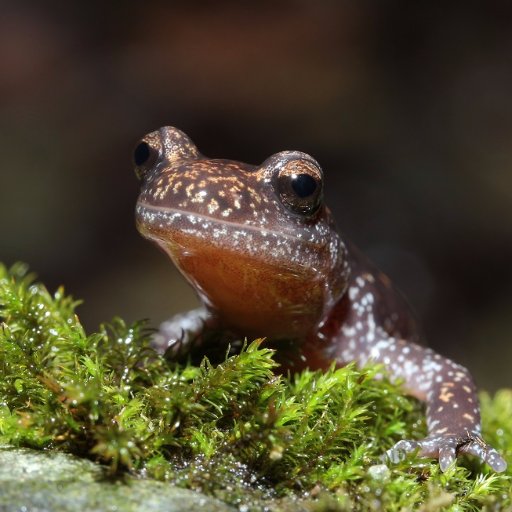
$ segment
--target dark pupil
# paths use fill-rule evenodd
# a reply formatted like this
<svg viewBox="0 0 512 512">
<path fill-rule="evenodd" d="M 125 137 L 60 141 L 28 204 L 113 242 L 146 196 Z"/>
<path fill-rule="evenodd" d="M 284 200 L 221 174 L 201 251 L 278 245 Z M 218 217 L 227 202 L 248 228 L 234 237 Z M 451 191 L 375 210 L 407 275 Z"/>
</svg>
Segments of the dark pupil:
<svg viewBox="0 0 512 512">
<path fill-rule="evenodd" d="M 134 153 L 134 161 L 137 166 L 143 165 L 149 158 L 150 156 L 150 150 L 149 146 L 146 142 L 142 142 L 135 148 Z"/>
<path fill-rule="evenodd" d="M 292 178 L 291 184 L 294 192 L 301 198 L 307 197 L 314 193 L 317 187 L 316 181 L 313 177 L 308 174 L 299 174 Z"/>
</svg>

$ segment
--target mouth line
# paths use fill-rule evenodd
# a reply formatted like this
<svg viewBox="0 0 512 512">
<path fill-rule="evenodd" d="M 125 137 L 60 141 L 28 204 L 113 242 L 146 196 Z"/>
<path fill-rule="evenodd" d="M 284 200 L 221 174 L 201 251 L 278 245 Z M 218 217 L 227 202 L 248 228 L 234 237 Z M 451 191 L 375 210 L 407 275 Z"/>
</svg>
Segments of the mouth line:
<svg viewBox="0 0 512 512">
<path fill-rule="evenodd" d="M 139 207 L 143 210 L 151 212 L 169 214 L 177 214 L 186 218 L 190 216 L 194 217 L 199 221 L 204 221 L 211 222 L 215 224 L 245 231 L 255 232 L 259 234 L 269 234 L 277 237 L 289 239 L 289 240 L 315 246 L 321 246 L 322 244 L 318 242 L 309 241 L 301 237 L 280 231 L 243 224 L 205 215 L 190 212 L 170 207 L 157 207 L 149 204 L 143 201 L 137 201 L 137 210 Z"/>
</svg>

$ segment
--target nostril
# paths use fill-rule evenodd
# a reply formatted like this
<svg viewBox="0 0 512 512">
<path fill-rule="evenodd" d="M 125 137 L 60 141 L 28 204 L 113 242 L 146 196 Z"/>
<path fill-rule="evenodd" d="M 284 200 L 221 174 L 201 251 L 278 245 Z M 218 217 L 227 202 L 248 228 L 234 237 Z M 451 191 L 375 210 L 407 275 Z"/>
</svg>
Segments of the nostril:
<svg viewBox="0 0 512 512">
<path fill-rule="evenodd" d="M 140 142 L 137 146 L 134 151 L 134 161 L 135 165 L 140 166 L 144 164 L 149 160 L 151 153 L 149 144 L 145 142 Z"/>
</svg>

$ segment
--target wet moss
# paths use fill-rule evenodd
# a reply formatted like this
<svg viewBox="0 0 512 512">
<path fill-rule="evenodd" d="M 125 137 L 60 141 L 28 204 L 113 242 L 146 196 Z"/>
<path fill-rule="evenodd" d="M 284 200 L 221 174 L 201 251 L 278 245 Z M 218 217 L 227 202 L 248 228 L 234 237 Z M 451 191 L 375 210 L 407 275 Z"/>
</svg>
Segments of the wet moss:
<svg viewBox="0 0 512 512">
<path fill-rule="evenodd" d="M 418 438 L 426 432 L 420 405 L 386 380 L 373 380 L 380 367 L 330 369 L 324 373 L 306 371 L 287 377 L 278 374 L 273 352 L 261 339 L 245 345 L 240 352 L 212 365 L 205 357 L 199 365 L 170 363 L 150 349 L 151 332 L 143 322 L 127 325 L 119 318 L 100 326 L 97 333 L 86 334 L 74 311 L 79 303 L 59 289 L 51 295 L 41 283 L 37 283 L 24 265 L 18 264 L 9 269 L 0 265 L 0 440 L 11 445 L 70 453 L 99 463 L 115 476 L 129 473 L 200 491 L 246 510 L 274 509 L 335 510 L 399 510 L 420 507 L 424 510 L 479 510 L 484 507 L 501 508 L 511 506 L 510 473 L 494 475 L 473 460 L 465 460 L 442 475 L 434 462 L 412 458 L 391 467 L 382 464 L 380 456 L 401 438 Z M 512 390 L 502 390 L 493 398 L 482 394 L 485 438 L 509 458 L 512 453 Z"/>
</svg>

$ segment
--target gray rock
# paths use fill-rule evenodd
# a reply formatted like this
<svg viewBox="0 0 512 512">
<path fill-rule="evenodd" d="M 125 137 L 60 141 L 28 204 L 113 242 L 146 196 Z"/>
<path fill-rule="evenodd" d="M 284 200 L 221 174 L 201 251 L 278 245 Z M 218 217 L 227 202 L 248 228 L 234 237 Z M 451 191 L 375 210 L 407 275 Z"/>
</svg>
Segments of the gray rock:
<svg viewBox="0 0 512 512">
<path fill-rule="evenodd" d="M 200 510 L 206 512 L 231 512 L 235 509 L 217 500 L 198 493 L 153 480 L 139 480 L 129 476 L 121 482 L 114 482 L 107 480 L 105 471 L 99 466 L 91 462 L 64 453 L 39 451 L 0 446 L 0 512 L 49 512 L 82 511 L 93 512 L 114 511 L 118 512 L 153 511 L 179 512 L 183 511 Z"/>
</svg>

